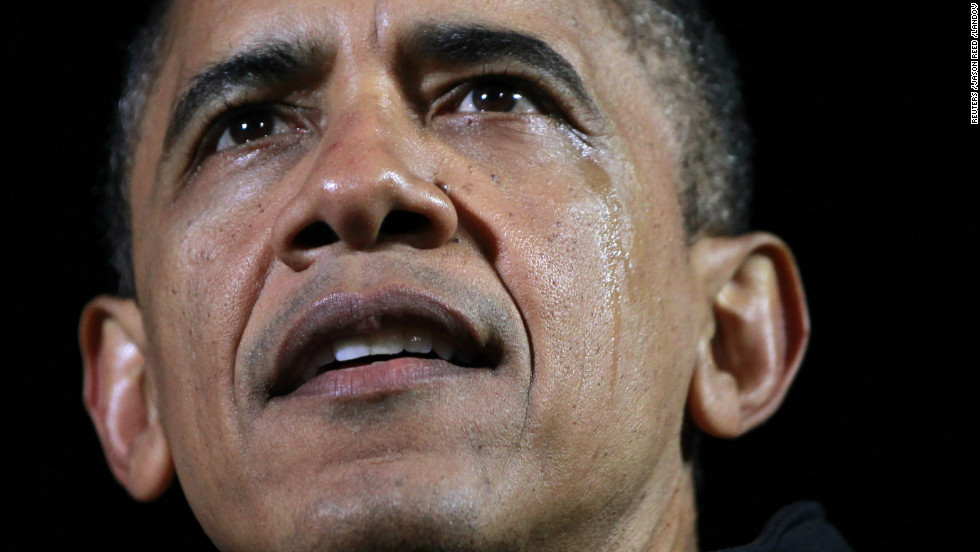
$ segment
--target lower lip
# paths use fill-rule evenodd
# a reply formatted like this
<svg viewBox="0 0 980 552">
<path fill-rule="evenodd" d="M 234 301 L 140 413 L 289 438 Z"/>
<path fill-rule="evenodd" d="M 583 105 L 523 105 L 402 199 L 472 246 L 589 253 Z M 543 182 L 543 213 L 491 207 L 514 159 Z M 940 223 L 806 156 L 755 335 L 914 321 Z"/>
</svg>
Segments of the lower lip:
<svg viewBox="0 0 980 552">
<path fill-rule="evenodd" d="M 480 369 L 460 367 L 441 360 L 410 358 L 398 358 L 392 360 L 328 371 L 315 377 L 284 397 L 285 398 L 314 397 L 332 399 L 357 399 L 361 400 L 379 398 L 420 387 L 434 381 L 484 371 Z"/>
</svg>

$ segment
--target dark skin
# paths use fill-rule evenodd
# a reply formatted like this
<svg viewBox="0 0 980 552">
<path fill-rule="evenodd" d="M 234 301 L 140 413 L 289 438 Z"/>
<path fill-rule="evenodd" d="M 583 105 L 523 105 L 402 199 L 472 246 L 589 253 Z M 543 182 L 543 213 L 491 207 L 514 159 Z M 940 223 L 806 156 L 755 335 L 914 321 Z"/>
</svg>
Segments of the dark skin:
<svg viewBox="0 0 980 552">
<path fill-rule="evenodd" d="M 735 437 L 766 419 L 778 407 L 799 363 L 809 330 L 801 287 L 789 249 L 770 234 L 687 240 L 678 195 L 677 144 L 646 80 L 647 72 L 594 3 L 296 2 L 178 2 L 161 74 L 148 106 L 131 176 L 136 300 L 100 296 L 82 314 L 81 339 L 86 365 L 86 399 L 116 477 L 139 499 L 151 500 L 165 489 L 175 471 L 196 514 L 217 547 L 228 550 L 379 550 L 408 548 L 462 550 L 697 550 L 691 468 L 681 449 L 685 418 L 712 434 Z M 452 351 L 372 353 L 371 344 L 426 337 Z M 500 49 L 471 47 L 500 40 Z"/>
</svg>

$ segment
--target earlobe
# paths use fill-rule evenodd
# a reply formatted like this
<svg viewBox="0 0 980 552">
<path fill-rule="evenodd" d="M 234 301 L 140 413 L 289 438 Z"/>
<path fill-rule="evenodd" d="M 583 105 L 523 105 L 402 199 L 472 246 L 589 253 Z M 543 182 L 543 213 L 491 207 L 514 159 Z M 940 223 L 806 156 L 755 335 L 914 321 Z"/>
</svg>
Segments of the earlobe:
<svg viewBox="0 0 980 552">
<path fill-rule="evenodd" d="M 794 259 L 787 246 L 774 236 L 761 232 L 731 238 L 702 238 L 692 249 L 692 259 L 707 305 L 704 328 L 700 337 L 698 362 L 693 375 L 689 398 L 689 409 L 696 423 L 707 433 L 721 437 L 736 437 L 757 426 L 770 417 L 781 404 L 800 364 L 809 335 L 809 321 L 801 282 Z"/>
<path fill-rule="evenodd" d="M 173 466 L 168 444 L 157 414 L 155 402 L 149 397 L 144 350 L 144 334 L 140 312 L 132 300 L 101 296 L 91 301 L 84 309 L 80 321 L 79 335 L 84 367 L 84 383 L 83 400 L 96 428 L 110 467 L 117 480 L 138 500 L 152 500 L 164 492 L 169 485 L 173 475 Z"/>
</svg>

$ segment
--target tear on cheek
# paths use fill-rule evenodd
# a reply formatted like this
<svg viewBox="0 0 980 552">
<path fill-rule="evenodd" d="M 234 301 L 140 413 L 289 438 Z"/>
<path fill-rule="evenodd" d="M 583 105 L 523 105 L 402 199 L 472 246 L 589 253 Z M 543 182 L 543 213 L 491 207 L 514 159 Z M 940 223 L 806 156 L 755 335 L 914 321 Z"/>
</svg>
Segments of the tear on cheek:
<svg viewBox="0 0 980 552">
<path fill-rule="evenodd" d="M 465 116 L 445 118 L 434 125 L 441 138 L 467 157 L 495 169 L 512 169 L 522 167 L 537 167 L 558 163 L 570 163 L 583 157 L 583 144 L 570 129 L 552 117 L 537 115 L 521 116 Z"/>
</svg>

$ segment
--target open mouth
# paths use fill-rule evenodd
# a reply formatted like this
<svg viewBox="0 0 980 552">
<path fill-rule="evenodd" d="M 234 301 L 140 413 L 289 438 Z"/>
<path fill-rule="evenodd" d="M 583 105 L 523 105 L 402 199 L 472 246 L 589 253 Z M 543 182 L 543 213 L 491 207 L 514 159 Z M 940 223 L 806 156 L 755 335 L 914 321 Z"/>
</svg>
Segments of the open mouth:
<svg viewBox="0 0 980 552">
<path fill-rule="evenodd" d="M 367 397 L 407 389 L 434 378 L 462 376 L 498 369 L 503 361 L 506 341 L 499 321 L 503 318 L 492 301 L 487 301 L 477 292 L 471 296 L 447 299 L 407 287 L 384 287 L 367 294 L 339 292 L 322 296 L 270 326 L 270 333 L 278 346 L 256 348 L 273 354 L 271 358 L 262 353 L 247 358 L 244 370 L 248 371 L 250 366 L 265 365 L 269 379 L 260 392 L 268 399 L 293 395 Z"/>
<path fill-rule="evenodd" d="M 368 367 L 401 359 L 416 359 L 420 365 L 448 370 L 469 369 L 493 369 L 498 366 L 501 356 L 500 348 L 492 344 L 482 343 L 468 325 L 449 322 L 441 317 L 392 315 L 386 316 L 376 314 L 363 322 L 341 325 L 346 327 L 319 331 L 308 337 L 299 339 L 303 344 L 289 348 L 293 351 L 287 355 L 271 392 L 272 397 L 288 395 L 312 381 L 332 372 L 348 371 L 361 367 Z"/>
<path fill-rule="evenodd" d="M 467 346 L 461 346 L 448 337 L 424 328 L 395 327 L 380 330 L 364 335 L 355 335 L 339 338 L 329 343 L 321 345 L 309 361 L 305 362 L 300 375 L 300 385 L 325 372 L 360 365 L 370 364 L 398 358 L 409 357 L 431 359 L 440 359 L 461 367 L 478 367 L 483 364 L 478 352 Z"/>
</svg>

